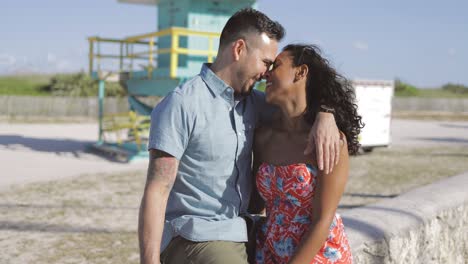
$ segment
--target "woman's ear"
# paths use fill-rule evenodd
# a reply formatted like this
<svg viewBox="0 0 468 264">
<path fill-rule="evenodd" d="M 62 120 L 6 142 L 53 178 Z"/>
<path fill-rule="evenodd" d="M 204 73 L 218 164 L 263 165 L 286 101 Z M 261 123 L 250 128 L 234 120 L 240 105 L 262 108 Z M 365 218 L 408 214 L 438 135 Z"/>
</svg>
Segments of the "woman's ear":
<svg viewBox="0 0 468 264">
<path fill-rule="evenodd" d="M 242 53 L 246 52 L 246 45 L 245 40 L 241 39 L 237 39 L 232 45 L 232 54 L 235 61 L 237 61 L 239 60 Z"/>
<path fill-rule="evenodd" d="M 306 78 L 308 73 L 308 66 L 305 64 L 303 64 L 297 67 L 296 68 L 295 77 L 294 81 L 298 81 Z"/>
</svg>

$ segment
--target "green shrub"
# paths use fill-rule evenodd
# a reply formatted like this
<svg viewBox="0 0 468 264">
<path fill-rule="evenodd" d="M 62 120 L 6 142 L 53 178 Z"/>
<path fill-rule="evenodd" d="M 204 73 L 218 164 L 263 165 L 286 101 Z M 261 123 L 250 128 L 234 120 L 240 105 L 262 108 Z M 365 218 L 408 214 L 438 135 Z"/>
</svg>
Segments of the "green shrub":
<svg viewBox="0 0 468 264">
<path fill-rule="evenodd" d="M 442 85 L 442 89 L 446 91 L 449 91 L 456 94 L 468 94 L 468 87 L 460 84 L 455 84 L 449 83 L 443 86 Z"/>
<path fill-rule="evenodd" d="M 419 89 L 412 85 L 405 83 L 402 81 L 398 79 L 396 79 L 395 82 L 395 95 L 398 96 L 406 96 L 408 97 L 413 96 L 417 96 L 419 93 Z"/>
<path fill-rule="evenodd" d="M 43 87 L 43 90 L 49 92 L 53 95 L 58 96 L 98 96 L 98 81 L 93 79 L 88 75 L 82 72 L 75 74 L 59 74 L 54 76 L 51 80 L 49 85 Z M 125 90 L 117 83 L 106 82 L 105 87 L 106 92 L 106 96 L 125 96 L 126 94 Z"/>
<path fill-rule="evenodd" d="M 256 89 L 264 92 L 266 87 L 266 82 L 262 81 L 263 82 L 259 82 L 256 87 Z"/>
<path fill-rule="evenodd" d="M 0 95 L 8 95 L 31 96 L 36 96 L 47 95 L 49 94 L 41 90 L 42 87 L 46 85 L 50 82 L 50 76 L 46 75 L 20 75 L 16 76 L 0 76 Z"/>
</svg>

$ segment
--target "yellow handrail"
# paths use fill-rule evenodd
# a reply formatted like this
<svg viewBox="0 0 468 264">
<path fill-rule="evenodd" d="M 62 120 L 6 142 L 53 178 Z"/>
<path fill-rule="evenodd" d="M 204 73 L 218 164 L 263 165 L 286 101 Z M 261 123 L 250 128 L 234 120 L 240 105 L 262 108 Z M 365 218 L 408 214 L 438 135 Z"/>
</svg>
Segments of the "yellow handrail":
<svg viewBox="0 0 468 264">
<path fill-rule="evenodd" d="M 113 59 L 119 59 L 119 70 L 121 73 L 124 69 L 123 63 L 124 59 L 130 59 L 130 72 L 133 72 L 133 59 L 142 59 L 147 61 L 148 78 L 152 78 L 152 73 L 155 68 L 154 66 L 155 54 L 170 54 L 169 78 L 177 78 L 178 55 L 195 55 L 207 57 L 208 62 L 212 62 L 217 53 L 214 49 L 213 42 L 215 38 L 219 38 L 220 34 L 215 32 L 198 31 L 185 28 L 173 27 L 159 31 L 132 36 L 122 39 L 118 39 L 94 37 L 88 38 L 89 44 L 89 72 L 92 73 L 94 69 L 94 59 L 97 59 L 97 68 L 100 69 L 100 59 L 106 58 Z M 182 36 L 198 36 L 207 38 L 208 42 L 208 50 L 198 50 L 179 47 L 179 38 Z M 104 54 L 100 54 L 100 43 L 114 43 L 120 45 L 120 55 Z M 157 49 L 157 42 L 154 38 L 159 38 L 165 36 L 171 36 L 171 48 Z M 135 45 L 143 45 L 148 46 L 148 50 L 135 52 L 133 51 Z M 97 54 L 93 53 L 97 44 Z"/>
<path fill-rule="evenodd" d="M 174 32 L 171 32 L 171 40 L 170 59 L 170 74 L 169 72 L 170 78 L 175 78 L 176 76 L 177 69 L 178 63 L 178 55 L 177 51 L 178 47 L 179 37 L 178 33 Z"/>
</svg>

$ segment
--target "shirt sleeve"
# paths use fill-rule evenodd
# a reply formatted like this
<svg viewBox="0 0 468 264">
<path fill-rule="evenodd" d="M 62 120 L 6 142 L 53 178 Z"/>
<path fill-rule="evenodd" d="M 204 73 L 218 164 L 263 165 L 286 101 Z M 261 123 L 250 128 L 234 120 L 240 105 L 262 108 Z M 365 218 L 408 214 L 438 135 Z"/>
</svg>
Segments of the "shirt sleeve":
<svg viewBox="0 0 468 264">
<path fill-rule="evenodd" d="M 171 155 L 180 160 L 188 144 L 192 124 L 187 107 L 184 103 L 182 95 L 175 92 L 171 92 L 154 108 L 151 114 L 151 124 L 148 147 L 148 150 L 155 149 L 163 151 Z"/>
</svg>

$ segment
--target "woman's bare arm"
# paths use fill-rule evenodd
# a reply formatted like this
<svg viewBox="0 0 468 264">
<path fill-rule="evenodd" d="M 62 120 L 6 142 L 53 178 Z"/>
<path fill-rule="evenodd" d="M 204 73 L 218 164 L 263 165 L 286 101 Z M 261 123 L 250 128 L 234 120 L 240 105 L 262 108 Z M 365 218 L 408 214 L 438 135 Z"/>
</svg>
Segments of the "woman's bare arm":
<svg viewBox="0 0 468 264">
<path fill-rule="evenodd" d="M 342 140 L 339 162 L 331 173 L 327 174 L 319 172 L 317 185 L 313 203 L 312 222 L 308 233 L 303 237 L 301 245 L 298 248 L 290 263 L 309 263 L 315 256 L 323 245 L 328 235 L 330 226 L 335 215 L 339 202 L 344 191 L 349 171 L 349 159 L 346 141 L 346 139 L 343 135 Z"/>
</svg>

